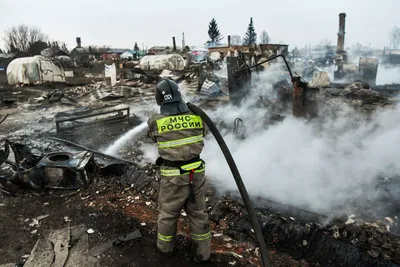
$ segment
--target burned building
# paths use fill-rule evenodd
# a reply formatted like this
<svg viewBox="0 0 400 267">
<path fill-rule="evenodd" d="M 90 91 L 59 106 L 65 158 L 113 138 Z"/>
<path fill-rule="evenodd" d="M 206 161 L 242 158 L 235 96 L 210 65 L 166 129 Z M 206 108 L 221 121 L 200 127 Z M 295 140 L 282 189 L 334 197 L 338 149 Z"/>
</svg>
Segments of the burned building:
<svg viewBox="0 0 400 267">
<path fill-rule="evenodd" d="M 168 46 L 154 46 L 148 49 L 148 53 L 151 55 L 157 55 L 155 54 L 165 53 L 165 52 L 170 50 L 172 49 Z"/>
<path fill-rule="evenodd" d="M 208 50 L 209 54 L 213 52 L 219 52 L 225 55 L 232 51 L 240 51 L 246 54 L 255 54 L 253 53 L 265 54 L 268 56 L 272 56 L 280 54 L 284 55 L 286 58 L 289 54 L 289 45 L 283 44 L 264 44 L 247 46 L 243 45 L 233 45 L 231 46 L 229 42 L 227 46 L 209 47 Z"/>
<path fill-rule="evenodd" d="M 400 50 L 388 50 L 384 49 L 382 56 L 381 54 L 381 59 L 384 64 L 393 65 L 400 65 Z"/>
<path fill-rule="evenodd" d="M 81 46 L 81 38 L 79 37 L 76 38 L 77 46 L 71 51 L 70 56 L 73 61 L 75 66 L 83 66 L 85 67 L 89 65 L 89 57 L 90 53 L 86 49 Z"/>
<path fill-rule="evenodd" d="M 346 14 L 344 13 L 340 13 L 339 16 L 339 30 L 338 34 L 337 47 L 335 60 L 336 64 L 336 70 L 334 74 L 335 78 L 336 79 L 340 79 L 344 77 L 345 76 L 344 71 L 344 66 L 347 62 L 347 53 L 344 48 L 345 34 L 345 22 Z"/>
<path fill-rule="evenodd" d="M 347 53 L 344 48 L 345 36 L 345 23 L 346 13 L 339 13 L 339 28 L 335 61 L 336 68 L 334 74 L 334 80 L 361 80 L 367 82 L 372 85 L 375 85 L 377 74 L 379 61 L 377 58 L 367 57 L 360 57 L 358 65 L 352 64 L 348 62 L 348 57 Z"/>
</svg>

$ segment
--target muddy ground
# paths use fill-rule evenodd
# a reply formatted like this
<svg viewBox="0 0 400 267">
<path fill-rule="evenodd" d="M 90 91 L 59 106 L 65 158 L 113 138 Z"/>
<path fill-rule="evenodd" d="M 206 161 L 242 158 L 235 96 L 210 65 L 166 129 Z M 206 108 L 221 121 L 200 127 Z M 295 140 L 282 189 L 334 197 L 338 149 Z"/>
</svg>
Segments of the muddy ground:
<svg viewBox="0 0 400 267">
<path fill-rule="evenodd" d="M 112 172 L 105 176 L 98 173 L 91 174 L 92 181 L 88 188 L 77 191 L 61 190 L 49 190 L 42 193 L 22 191 L 16 196 L 0 195 L 0 263 L 23 263 L 45 230 L 61 228 L 67 223 L 74 225 L 84 224 L 94 231 L 89 237 L 89 246 L 93 247 L 139 229 L 143 236 L 140 240 L 127 242 L 109 249 L 99 256 L 101 266 L 260 266 L 260 256 L 243 207 L 236 201 L 230 201 L 227 196 L 216 195 L 213 185 L 209 183 L 207 204 L 213 236 L 211 261 L 201 265 L 194 263 L 190 249 L 190 234 L 186 217 L 183 212 L 178 227 L 177 251 L 172 256 L 161 255 L 156 249 L 157 194 L 159 177 L 154 164 L 134 164 L 134 169 L 143 174 L 139 184 L 139 178 L 119 177 Z M 339 266 L 335 263 L 343 260 L 342 266 L 382 266 L 393 266 L 390 261 L 400 264 L 400 245 L 397 236 L 385 237 L 387 223 L 369 224 L 367 229 L 362 228 L 363 222 L 348 226 L 343 220 L 336 225 L 320 226 L 315 215 L 285 206 L 286 211 L 280 206 L 275 211 L 267 210 L 263 211 L 264 207 L 271 207 L 272 202 L 262 199 L 255 201 L 255 205 L 259 205 L 259 217 L 268 231 L 264 233 L 268 243 L 269 253 L 274 266 Z M 20 88 L 20 102 L 5 105 L 0 103 L 0 121 L 5 114 L 10 115 L 0 126 L 0 139 L 6 138 L 12 141 L 27 145 L 35 155 L 41 156 L 54 151 L 79 152 L 81 149 L 50 140 L 49 137 L 59 137 L 100 151 L 134 126 L 124 123 L 88 127 L 60 133 L 56 133 L 55 114 L 78 107 L 54 102 L 32 100 L 41 96 L 43 92 L 37 88 L 26 90 Z M 131 107 L 131 113 L 140 113 L 142 119 L 149 116 L 149 103 L 140 99 L 127 99 L 122 101 L 98 101 L 84 104 L 97 107 L 108 105 L 127 105 Z M 142 143 L 150 145 L 150 141 L 143 134 L 138 140 L 128 142 L 118 153 L 119 157 L 138 163 L 143 159 Z M 117 162 L 95 155 L 95 160 L 100 167 Z M 374 263 L 368 265 L 348 265 L 347 260 L 360 263 L 364 258 Z M 29 226 L 33 219 L 44 215 L 49 216 L 39 221 L 39 225 Z M 398 228 L 396 216 L 390 228 Z M 308 220 L 301 221 L 300 217 L 310 216 Z M 141 183 L 147 187 L 137 188 Z M 310 224 L 314 231 L 310 233 Z M 52 92 L 48 88 L 44 92 Z"/>
<path fill-rule="evenodd" d="M 75 195 L 65 196 L 66 192 L 53 192 L 40 196 L 31 195 L 22 197 L 0 197 L 1 201 L 0 226 L 2 230 L 0 234 L 1 243 L 0 248 L 2 255 L 0 263 L 21 262 L 23 255 L 29 254 L 34 245 L 44 230 L 49 229 L 56 229 L 64 226 L 67 220 L 71 220 L 71 225 L 84 224 L 95 231 L 90 237 L 90 247 L 98 245 L 105 241 L 110 240 L 139 228 L 143 236 L 140 241 L 132 242 L 110 249 L 101 257 L 101 266 L 187 266 L 193 263 L 182 244 L 177 255 L 168 259 L 155 250 L 154 222 L 142 226 L 135 216 L 129 215 L 120 210 L 104 205 L 90 205 L 91 201 L 101 198 L 103 194 L 110 193 L 104 190 L 101 194 L 96 194 L 96 187 L 89 190 Z M 50 216 L 40 221 L 40 226 L 29 227 L 30 220 L 41 215 L 48 215 Z M 223 262 L 219 264 L 219 257 L 214 256 L 213 262 L 204 266 L 224 266 Z M 33 234 L 34 229 L 38 231 Z"/>
<path fill-rule="evenodd" d="M 120 205 L 119 201 L 126 201 L 120 196 L 123 191 L 125 198 L 136 196 L 120 185 L 117 180 L 103 180 L 89 190 L 78 192 L 56 191 L 50 191 L 42 195 L 29 195 L 18 197 L 0 196 L 0 226 L 2 230 L 0 234 L 0 249 L 1 255 L 0 264 L 14 262 L 23 262 L 24 255 L 29 255 L 35 243 L 46 229 L 57 229 L 63 227 L 69 220 L 71 225 L 77 225 L 83 223 L 95 232 L 89 236 L 89 245 L 93 247 L 139 228 L 143 236 L 140 241 L 133 241 L 111 248 L 100 256 L 101 266 L 216 266 L 227 266 L 234 263 L 238 266 L 257 266 L 257 258 L 253 256 L 246 259 L 238 259 L 229 255 L 229 251 L 222 246 L 224 242 L 216 236 L 213 241 L 213 252 L 210 262 L 200 265 L 193 262 L 189 248 L 189 240 L 184 232 L 187 231 L 187 222 L 180 220 L 180 227 L 181 233 L 178 237 L 177 251 L 175 255 L 165 256 L 156 251 L 155 247 L 156 237 L 156 212 L 155 207 L 148 207 L 146 203 L 148 199 L 141 197 L 133 203 Z M 300 266 L 298 262 L 293 260 L 287 255 L 281 254 L 271 251 L 271 255 L 274 260 L 274 266 Z M 32 219 L 42 215 L 50 215 L 40 221 L 38 226 L 29 226 Z M 244 248 L 249 247 L 245 243 Z"/>
<path fill-rule="evenodd" d="M 142 194 L 134 190 L 125 182 L 121 182 L 120 177 L 106 176 L 108 177 L 95 176 L 88 190 L 74 191 L 50 190 L 41 194 L 33 192 L 26 192 L 19 196 L 8 196 L 0 193 L 0 244 L 0 264 L 9 263 L 22 263 L 30 253 L 36 242 L 45 230 L 61 228 L 69 221 L 71 225 L 84 224 L 95 232 L 89 236 L 89 246 L 93 247 L 139 228 L 143 236 L 139 241 L 131 241 L 109 249 L 99 257 L 101 266 L 238 266 L 260 266 L 260 258 L 253 242 L 236 240 L 221 234 L 227 226 L 223 223 L 211 225 L 214 234 L 211 261 L 203 264 L 196 264 L 192 259 L 189 234 L 186 218 L 182 216 L 179 225 L 179 232 L 176 253 L 168 256 L 162 255 L 155 248 L 156 237 L 157 199 L 156 195 Z M 127 130 L 125 126 L 110 132 L 103 128 L 89 133 L 92 138 L 88 139 L 83 137 L 85 130 L 77 130 L 70 134 L 58 135 L 55 132 L 54 113 L 70 109 L 71 107 L 52 105 L 39 106 L 22 103 L 16 103 L 0 107 L 0 115 L 10 114 L 8 118 L 0 127 L 0 136 L 26 144 L 31 147 L 36 154 L 41 155 L 54 151 L 78 151 L 78 149 L 62 145 L 47 139 L 48 136 L 59 136 L 96 149 L 103 147 L 117 138 L 121 133 Z M 289 255 L 270 249 L 270 254 L 274 266 L 309 266 L 305 261 L 294 261 Z M 127 151 L 128 159 L 132 160 L 140 158 L 140 153 Z M 39 221 L 39 225 L 29 226 L 33 219 L 43 215 L 49 216 Z M 27 98 L 39 97 L 39 90 L 28 90 Z M 147 166 L 143 171 L 149 170 Z"/>
</svg>

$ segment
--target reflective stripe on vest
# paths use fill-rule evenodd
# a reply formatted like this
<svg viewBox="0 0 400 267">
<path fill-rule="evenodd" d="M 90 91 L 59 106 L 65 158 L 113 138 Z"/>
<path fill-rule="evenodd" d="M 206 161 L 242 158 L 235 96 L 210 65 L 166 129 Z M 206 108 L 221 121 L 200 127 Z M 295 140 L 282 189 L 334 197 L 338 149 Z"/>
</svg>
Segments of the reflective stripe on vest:
<svg viewBox="0 0 400 267">
<path fill-rule="evenodd" d="M 188 171 L 192 171 L 191 170 L 199 168 L 203 162 L 204 161 L 196 161 L 198 162 L 194 162 L 186 165 L 181 166 L 181 169 Z"/>
<path fill-rule="evenodd" d="M 181 176 L 189 174 L 189 172 L 181 174 L 180 170 L 178 169 L 173 169 L 165 170 L 161 169 L 160 172 L 161 175 L 164 176 L 170 177 L 173 176 Z M 195 174 L 196 173 L 204 172 L 206 170 L 203 168 L 201 169 L 199 169 L 195 170 Z"/>
<path fill-rule="evenodd" d="M 161 142 L 157 142 L 158 147 L 162 149 L 174 147 L 191 144 L 194 143 L 203 141 L 203 136 L 201 135 L 197 135 L 199 136 L 194 136 L 186 138 L 179 139 L 170 141 Z"/>
<path fill-rule="evenodd" d="M 203 124 L 200 116 L 194 115 L 180 115 L 176 116 L 171 116 L 159 119 L 156 121 L 158 130 L 159 135 L 160 134 L 172 131 L 190 129 L 201 129 L 203 128 Z"/>
</svg>

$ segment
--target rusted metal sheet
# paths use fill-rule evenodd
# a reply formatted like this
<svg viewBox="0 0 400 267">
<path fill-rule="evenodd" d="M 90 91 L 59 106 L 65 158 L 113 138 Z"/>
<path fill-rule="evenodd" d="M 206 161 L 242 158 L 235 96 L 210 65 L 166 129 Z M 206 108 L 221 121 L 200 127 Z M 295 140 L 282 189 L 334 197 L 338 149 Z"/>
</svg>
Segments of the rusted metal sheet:
<svg viewBox="0 0 400 267">
<path fill-rule="evenodd" d="M 292 112 L 293 116 L 297 117 L 312 118 L 316 117 L 318 114 L 317 103 L 316 98 L 316 94 L 320 90 L 317 88 L 309 88 L 308 83 L 301 81 L 301 77 L 297 76 L 292 79 L 293 83 L 292 104 Z"/>
<path fill-rule="evenodd" d="M 293 79 L 293 83 L 292 104 L 292 112 L 293 116 L 298 117 L 305 117 L 305 102 L 304 87 L 302 86 L 301 77 L 294 77 Z"/>
<path fill-rule="evenodd" d="M 227 57 L 228 84 L 229 94 L 230 101 L 235 104 L 239 104 L 242 99 L 248 94 L 249 85 L 250 85 L 251 74 L 251 70 L 241 71 L 239 72 L 237 71 L 247 67 L 247 65 L 244 60 L 239 57 Z"/>
<path fill-rule="evenodd" d="M 65 114 L 67 115 L 56 119 L 56 126 L 57 132 L 59 132 L 85 126 L 102 124 L 118 122 L 124 121 L 128 121 L 130 117 L 130 110 L 128 106 L 127 108 L 115 109 L 114 110 L 100 109 L 92 111 L 92 110 L 86 111 L 88 110 L 78 111 L 73 114 Z"/>
<path fill-rule="evenodd" d="M 376 79 L 378 70 L 379 60 L 376 58 L 360 58 L 359 61 L 359 68 L 358 70 L 360 79 L 368 83 L 372 86 L 376 84 Z"/>
<path fill-rule="evenodd" d="M 111 240 L 91 249 L 90 251 L 90 255 L 94 256 L 98 256 L 100 255 L 108 249 L 121 244 L 124 242 L 128 242 L 127 241 L 140 239 L 142 237 L 141 233 L 139 229 L 136 229 L 136 230 L 132 232 L 125 235 L 120 236 L 113 240 Z"/>
<path fill-rule="evenodd" d="M 56 152 L 48 154 L 40 161 L 38 165 L 44 169 L 44 174 L 46 178 L 46 187 L 56 189 L 71 189 L 86 188 L 90 182 L 86 170 L 89 162 L 93 160 L 93 155 L 88 151 L 84 151 L 76 154 L 65 152 Z"/>
</svg>

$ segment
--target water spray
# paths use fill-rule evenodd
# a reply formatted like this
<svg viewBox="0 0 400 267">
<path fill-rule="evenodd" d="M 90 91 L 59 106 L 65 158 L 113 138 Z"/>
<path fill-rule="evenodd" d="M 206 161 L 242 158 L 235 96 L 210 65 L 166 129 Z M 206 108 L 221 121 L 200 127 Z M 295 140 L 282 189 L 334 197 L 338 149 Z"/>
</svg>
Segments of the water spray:
<svg viewBox="0 0 400 267">
<path fill-rule="evenodd" d="M 130 130 L 119 138 L 112 144 L 105 149 L 104 152 L 106 154 L 111 155 L 115 155 L 124 144 L 130 140 L 136 135 L 138 134 L 147 127 L 147 121 L 143 122 L 139 125 Z"/>
</svg>

